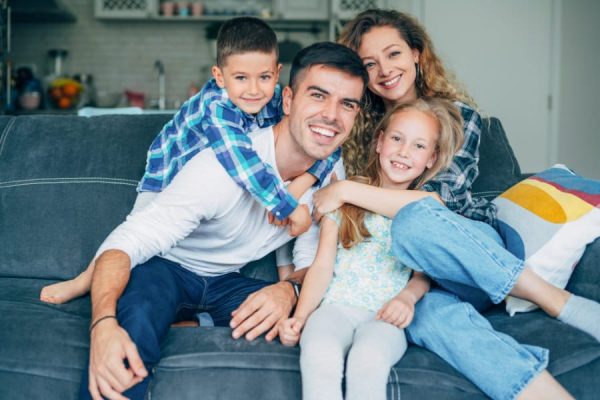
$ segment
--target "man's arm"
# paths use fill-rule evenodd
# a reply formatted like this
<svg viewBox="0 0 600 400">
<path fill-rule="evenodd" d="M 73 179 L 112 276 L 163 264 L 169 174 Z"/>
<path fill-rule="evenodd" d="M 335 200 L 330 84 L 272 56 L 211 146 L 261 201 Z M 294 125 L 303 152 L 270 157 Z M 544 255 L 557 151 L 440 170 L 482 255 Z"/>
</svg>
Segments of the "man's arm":
<svg viewBox="0 0 600 400">
<path fill-rule="evenodd" d="M 241 187 L 248 192 L 264 207 L 273 214 L 275 218 L 282 220 L 288 217 L 298 206 L 298 202 L 287 190 L 283 182 L 272 167 L 261 159 L 253 148 L 251 140 L 245 130 L 239 111 L 230 108 L 221 102 L 214 100 L 207 108 L 201 122 L 201 126 L 218 160 L 233 180 Z"/>
<path fill-rule="evenodd" d="M 90 344 L 89 389 L 93 399 L 99 399 L 103 396 L 118 399 L 125 399 L 121 393 L 143 380 L 148 374 L 134 344 L 124 329 L 119 326 L 116 317 L 116 305 L 128 282 L 130 274 L 130 259 L 124 252 L 116 250 L 110 250 L 105 252 L 97 259 L 91 287 L 92 305 L 92 316 Z M 128 362 L 130 368 L 125 367 L 124 360 Z"/>
</svg>

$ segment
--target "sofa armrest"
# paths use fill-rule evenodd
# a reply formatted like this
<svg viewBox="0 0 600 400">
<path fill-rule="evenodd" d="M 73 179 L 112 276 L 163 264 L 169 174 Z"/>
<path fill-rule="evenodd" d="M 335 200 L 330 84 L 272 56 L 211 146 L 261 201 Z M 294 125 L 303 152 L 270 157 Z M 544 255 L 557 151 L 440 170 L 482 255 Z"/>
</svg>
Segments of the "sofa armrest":
<svg viewBox="0 0 600 400">
<path fill-rule="evenodd" d="M 600 302 L 600 237 L 592 243 L 588 245 L 582 258 L 575 268 L 567 287 L 568 290 L 575 294 L 583 296 Z"/>
</svg>

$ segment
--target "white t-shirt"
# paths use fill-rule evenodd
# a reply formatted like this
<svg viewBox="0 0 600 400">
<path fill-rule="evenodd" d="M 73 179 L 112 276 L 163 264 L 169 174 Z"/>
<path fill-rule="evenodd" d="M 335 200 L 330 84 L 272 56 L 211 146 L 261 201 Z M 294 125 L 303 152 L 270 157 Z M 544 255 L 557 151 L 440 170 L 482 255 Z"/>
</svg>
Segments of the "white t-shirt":
<svg viewBox="0 0 600 400">
<path fill-rule="evenodd" d="M 261 258 L 280 247 L 292 239 L 287 232 L 287 228 L 270 225 L 267 220 L 267 211 L 231 179 L 210 148 L 195 155 L 184 167 L 166 189 L 156 195 L 152 202 L 138 212 L 134 212 L 108 236 L 97 252 L 97 256 L 109 249 L 121 250 L 130 256 L 132 268 L 157 255 L 164 257 L 199 275 L 214 276 L 236 271 L 247 263 Z M 314 224 L 294 242 L 293 259 L 296 269 L 308 267 L 315 258 L 319 235 L 319 227 Z M 275 151 L 273 131 L 270 127 L 249 133 L 254 147 L 261 160 L 272 165 L 276 173 Z M 314 188 L 305 193 L 299 202 L 311 205 Z M 333 169 L 341 179 L 345 174 L 340 160 Z M 330 174 L 323 184 L 329 183 Z"/>
</svg>

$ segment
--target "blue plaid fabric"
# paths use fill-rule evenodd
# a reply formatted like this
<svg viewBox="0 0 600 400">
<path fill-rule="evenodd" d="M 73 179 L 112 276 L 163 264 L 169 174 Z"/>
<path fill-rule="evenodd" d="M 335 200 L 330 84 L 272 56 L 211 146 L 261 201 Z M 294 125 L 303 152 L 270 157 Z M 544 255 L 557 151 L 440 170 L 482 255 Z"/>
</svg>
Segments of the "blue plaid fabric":
<svg viewBox="0 0 600 400">
<path fill-rule="evenodd" d="M 169 184 L 186 163 L 199 152 L 208 147 L 212 148 L 221 164 L 238 185 L 247 191 L 264 207 L 270 211 L 280 219 L 284 219 L 292 213 L 298 204 L 295 198 L 288 193 L 284 184 L 270 165 L 263 162 L 253 149 L 251 139 L 246 135 L 250 131 L 270 126 L 279 122 L 282 116 L 281 103 L 281 87 L 277 85 L 273 98 L 258 114 L 252 115 L 245 113 L 231 102 L 225 89 L 221 89 L 212 78 L 198 94 L 186 101 L 170 122 L 166 124 L 152 143 L 148 153 L 145 173 L 138 186 L 138 191 L 160 192 Z M 317 161 L 308 172 L 314 175 L 320 184 L 333 168 L 342 153 L 339 149 L 326 160 Z M 202 178 L 198 178 L 200 185 Z"/>
<path fill-rule="evenodd" d="M 471 190 L 472 184 L 478 175 L 479 147 L 482 128 L 481 116 L 473 109 L 467 105 L 458 101 L 454 103 L 460 108 L 463 119 L 464 143 L 453 159 L 452 163 L 448 169 L 441 172 L 425 184 L 421 189 L 438 193 L 449 209 L 471 219 L 485 222 L 496 227 L 496 210 L 494 205 L 485 199 L 472 197 Z"/>
</svg>

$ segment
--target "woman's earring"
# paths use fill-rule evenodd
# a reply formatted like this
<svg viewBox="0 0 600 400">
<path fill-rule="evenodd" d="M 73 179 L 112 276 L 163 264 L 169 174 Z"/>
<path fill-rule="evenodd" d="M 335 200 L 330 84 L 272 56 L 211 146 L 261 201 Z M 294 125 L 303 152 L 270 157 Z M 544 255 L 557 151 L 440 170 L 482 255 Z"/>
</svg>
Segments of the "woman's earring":
<svg viewBox="0 0 600 400">
<path fill-rule="evenodd" d="M 423 80 L 421 74 L 420 68 L 418 63 L 415 63 L 416 74 L 415 83 L 417 88 L 421 91 L 423 88 Z"/>
</svg>

